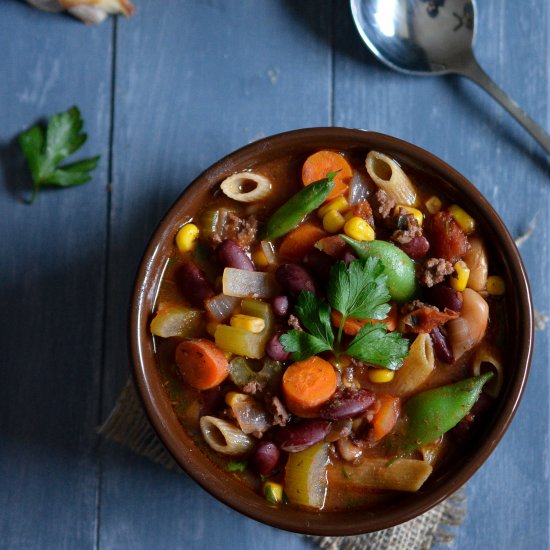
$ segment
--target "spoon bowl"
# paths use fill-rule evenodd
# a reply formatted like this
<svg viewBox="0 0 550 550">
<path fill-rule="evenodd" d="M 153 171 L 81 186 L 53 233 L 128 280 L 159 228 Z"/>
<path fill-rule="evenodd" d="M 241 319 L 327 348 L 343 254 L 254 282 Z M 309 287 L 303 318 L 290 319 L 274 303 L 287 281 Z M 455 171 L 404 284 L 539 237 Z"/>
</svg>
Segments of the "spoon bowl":
<svg viewBox="0 0 550 550">
<path fill-rule="evenodd" d="M 550 155 L 550 136 L 534 121 L 504 92 L 494 83 L 479 65 L 473 53 L 473 46 L 475 38 L 476 5 L 474 0 L 367 0 L 350 0 L 352 14 L 359 33 L 364 41 L 377 58 L 392 69 L 408 74 L 428 76 L 453 73 L 468 77 L 482 87 L 508 111 L 540 144 Z"/>
</svg>

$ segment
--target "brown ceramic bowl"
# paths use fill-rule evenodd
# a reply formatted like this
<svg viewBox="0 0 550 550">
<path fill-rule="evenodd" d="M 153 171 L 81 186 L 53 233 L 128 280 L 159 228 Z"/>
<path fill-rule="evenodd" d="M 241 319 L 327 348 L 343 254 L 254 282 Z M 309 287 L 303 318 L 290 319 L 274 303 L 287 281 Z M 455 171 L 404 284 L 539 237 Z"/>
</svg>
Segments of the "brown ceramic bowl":
<svg viewBox="0 0 550 550">
<path fill-rule="evenodd" d="M 187 187 L 159 224 L 146 250 L 138 272 L 131 306 L 130 339 L 136 379 L 145 408 L 153 426 L 166 447 L 185 471 L 213 496 L 241 513 L 272 526 L 296 532 L 321 535 L 350 535 L 381 530 L 409 520 L 426 511 L 450 495 L 469 479 L 489 456 L 507 429 L 518 406 L 529 371 L 533 340 L 533 324 L 531 298 L 525 270 L 513 240 L 494 209 L 473 185 L 451 167 L 430 153 L 406 142 L 378 133 L 342 128 L 313 128 L 280 134 L 250 144 L 224 158 L 209 168 Z M 405 494 L 388 505 L 380 506 L 374 511 L 351 509 L 340 512 L 317 512 L 283 506 L 276 508 L 244 486 L 232 475 L 218 468 L 199 449 L 180 424 L 162 387 L 149 325 L 164 267 L 172 250 L 174 238 L 184 216 L 194 212 L 208 200 L 208 191 L 229 175 L 291 153 L 307 155 L 324 148 L 344 151 L 357 150 L 379 150 L 414 168 L 422 169 L 430 181 L 441 188 L 442 192 L 462 206 L 480 223 L 493 257 L 500 264 L 499 269 L 507 282 L 508 296 L 508 332 L 505 355 L 508 368 L 504 387 L 495 409 L 484 425 L 445 469 L 435 472 L 417 493 Z"/>
</svg>

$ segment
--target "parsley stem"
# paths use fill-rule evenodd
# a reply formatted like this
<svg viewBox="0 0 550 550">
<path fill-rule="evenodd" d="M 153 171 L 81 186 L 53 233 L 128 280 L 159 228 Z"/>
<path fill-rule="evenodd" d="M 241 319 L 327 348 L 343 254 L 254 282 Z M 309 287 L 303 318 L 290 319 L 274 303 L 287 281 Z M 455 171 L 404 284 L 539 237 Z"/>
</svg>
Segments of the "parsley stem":
<svg viewBox="0 0 550 550">
<path fill-rule="evenodd" d="M 345 323 L 347 319 L 347 316 L 342 315 L 342 318 L 339 326 L 334 353 L 337 360 L 339 360 L 340 352 L 341 340 Z"/>
</svg>

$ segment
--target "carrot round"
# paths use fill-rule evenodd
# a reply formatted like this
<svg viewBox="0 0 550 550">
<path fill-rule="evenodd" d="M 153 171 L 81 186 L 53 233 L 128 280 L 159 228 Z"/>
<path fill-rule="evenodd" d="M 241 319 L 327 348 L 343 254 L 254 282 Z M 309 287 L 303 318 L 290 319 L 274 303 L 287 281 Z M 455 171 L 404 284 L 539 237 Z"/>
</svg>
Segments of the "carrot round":
<svg viewBox="0 0 550 550">
<path fill-rule="evenodd" d="M 229 364 L 225 353 L 212 342 L 206 339 L 195 339 L 181 342 L 177 347 L 175 354 L 175 361 L 185 382 L 194 388 L 200 390 L 204 390 L 212 388 L 220 384 L 229 375 Z"/>
<path fill-rule="evenodd" d="M 279 252 L 280 256 L 286 259 L 297 261 L 302 260 L 307 253 L 314 245 L 317 241 L 327 236 L 327 233 L 318 226 L 308 222 L 305 222 L 289 233 L 283 239 L 279 247 Z"/>
<path fill-rule="evenodd" d="M 337 376 L 332 364 L 317 356 L 313 356 L 305 360 L 290 365 L 283 375 L 282 386 L 283 393 L 287 407 L 291 412 L 299 416 L 308 418 L 317 416 L 321 406 L 331 398 L 337 388 Z"/>
<path fill-rule="evenodd" d="M 334 178 L 334 187 L 326 200 L 329 201 L 345 193 L 352 176 L 352 170 L 349 164 L 341 154 L 331 151 L 324 150 L 313 154 L 306 159 L 302 169 L 302 180 L 304 185 L 308 185 L 316 181 L 326 178 L 327 174 L 337 172 Z"/>
<path fill-rule="evenodd" d="M 379 407 L 373 418 L 371 425 L 372 429 L 370 433 L 370 439 L 377 441 L 392 431 L 398 419 L 400 407 L 400 398 L 385 394 L 378 396 L 379 403 Z"/>
</svg>

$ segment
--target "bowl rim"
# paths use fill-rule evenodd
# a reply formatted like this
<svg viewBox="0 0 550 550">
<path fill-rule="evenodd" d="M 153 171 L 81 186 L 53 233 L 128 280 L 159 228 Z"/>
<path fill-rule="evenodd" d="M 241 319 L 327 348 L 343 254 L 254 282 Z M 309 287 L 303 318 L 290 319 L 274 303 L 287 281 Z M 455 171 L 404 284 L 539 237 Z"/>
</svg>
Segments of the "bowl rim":
<svg viewBox="0 0 550 550">
<path fill-rule="evenodd" d="M 332 536 L 354 535 L 382 530 L 410 520 L 428 511 L 453 493 L 471 478 L 493 451 L 510 425 L 522 398 L 532 359 L 534 328 L 532 299 L 526 271 L 519 252 L 508 230 L 492 206 L 469 180 L 441 159 L 421 148 L 403 140 L 381 133 L 351 128 L 333 127 L 314 127 L 284 132 L 266 137 L 237 149 L 214 163 L 195 178 L 182 192 L 169 208 L 153 232 L 140 262 L 135 279 L 129 313 L 130 354 L 139 395 L 151 424 L 166 448 L 185 472 L 216 499 L 247 516 L 260 522 L 289 531 L 311 535 Z M 326 147 L 331 148 L 330 141 L 349 141 L 350 145 L 372 150 L 374 141 L 380 147 L 416 160 L 425 169 L 435 173 L 487 214 L 485 223 L 491 227 L 499 244 L 503 246 L 509 269 L 515 276 L 518 311 L 522 319 L 520 336 L 525 345 L 520 346 L 519 361 L 520 369 L 509 391 L 511 398 L 504 403 L 497 420 L 479 449 L 473 455 L 471 463 L 460 466 L 457 472 L 434 489 L 404 505 L 391 510 L 382 517 L 359 509 L 348 509 L 343 512 L 322 512 L 298 510 L 294 508 L 270 508 L 253 497 L 249 501 L 227 489 L 243 488 L 241 481 L 236 485 L 199 450 L 185 432 L 176 435 L 170 426 L 174 420 L 165 418 L 166 404 L 154 396 L 154 381 L 145 361 L 145 338 L 152 338 L 142 329 L 151 312 L 146 306 L 150 280 L 155 270 L 153 263 L 160 250 L 160 244 L 173 226 L 173 220 L 182 209 L 184 202 L 197 195 L 209 178 L 216 176 L 218 182 L 229 165 L 256 153 L 304 143 L 308 139 L 326 140 Z M 199 471 L 201 455 L 213 465 L 212 471 Z"/>
</svg>

